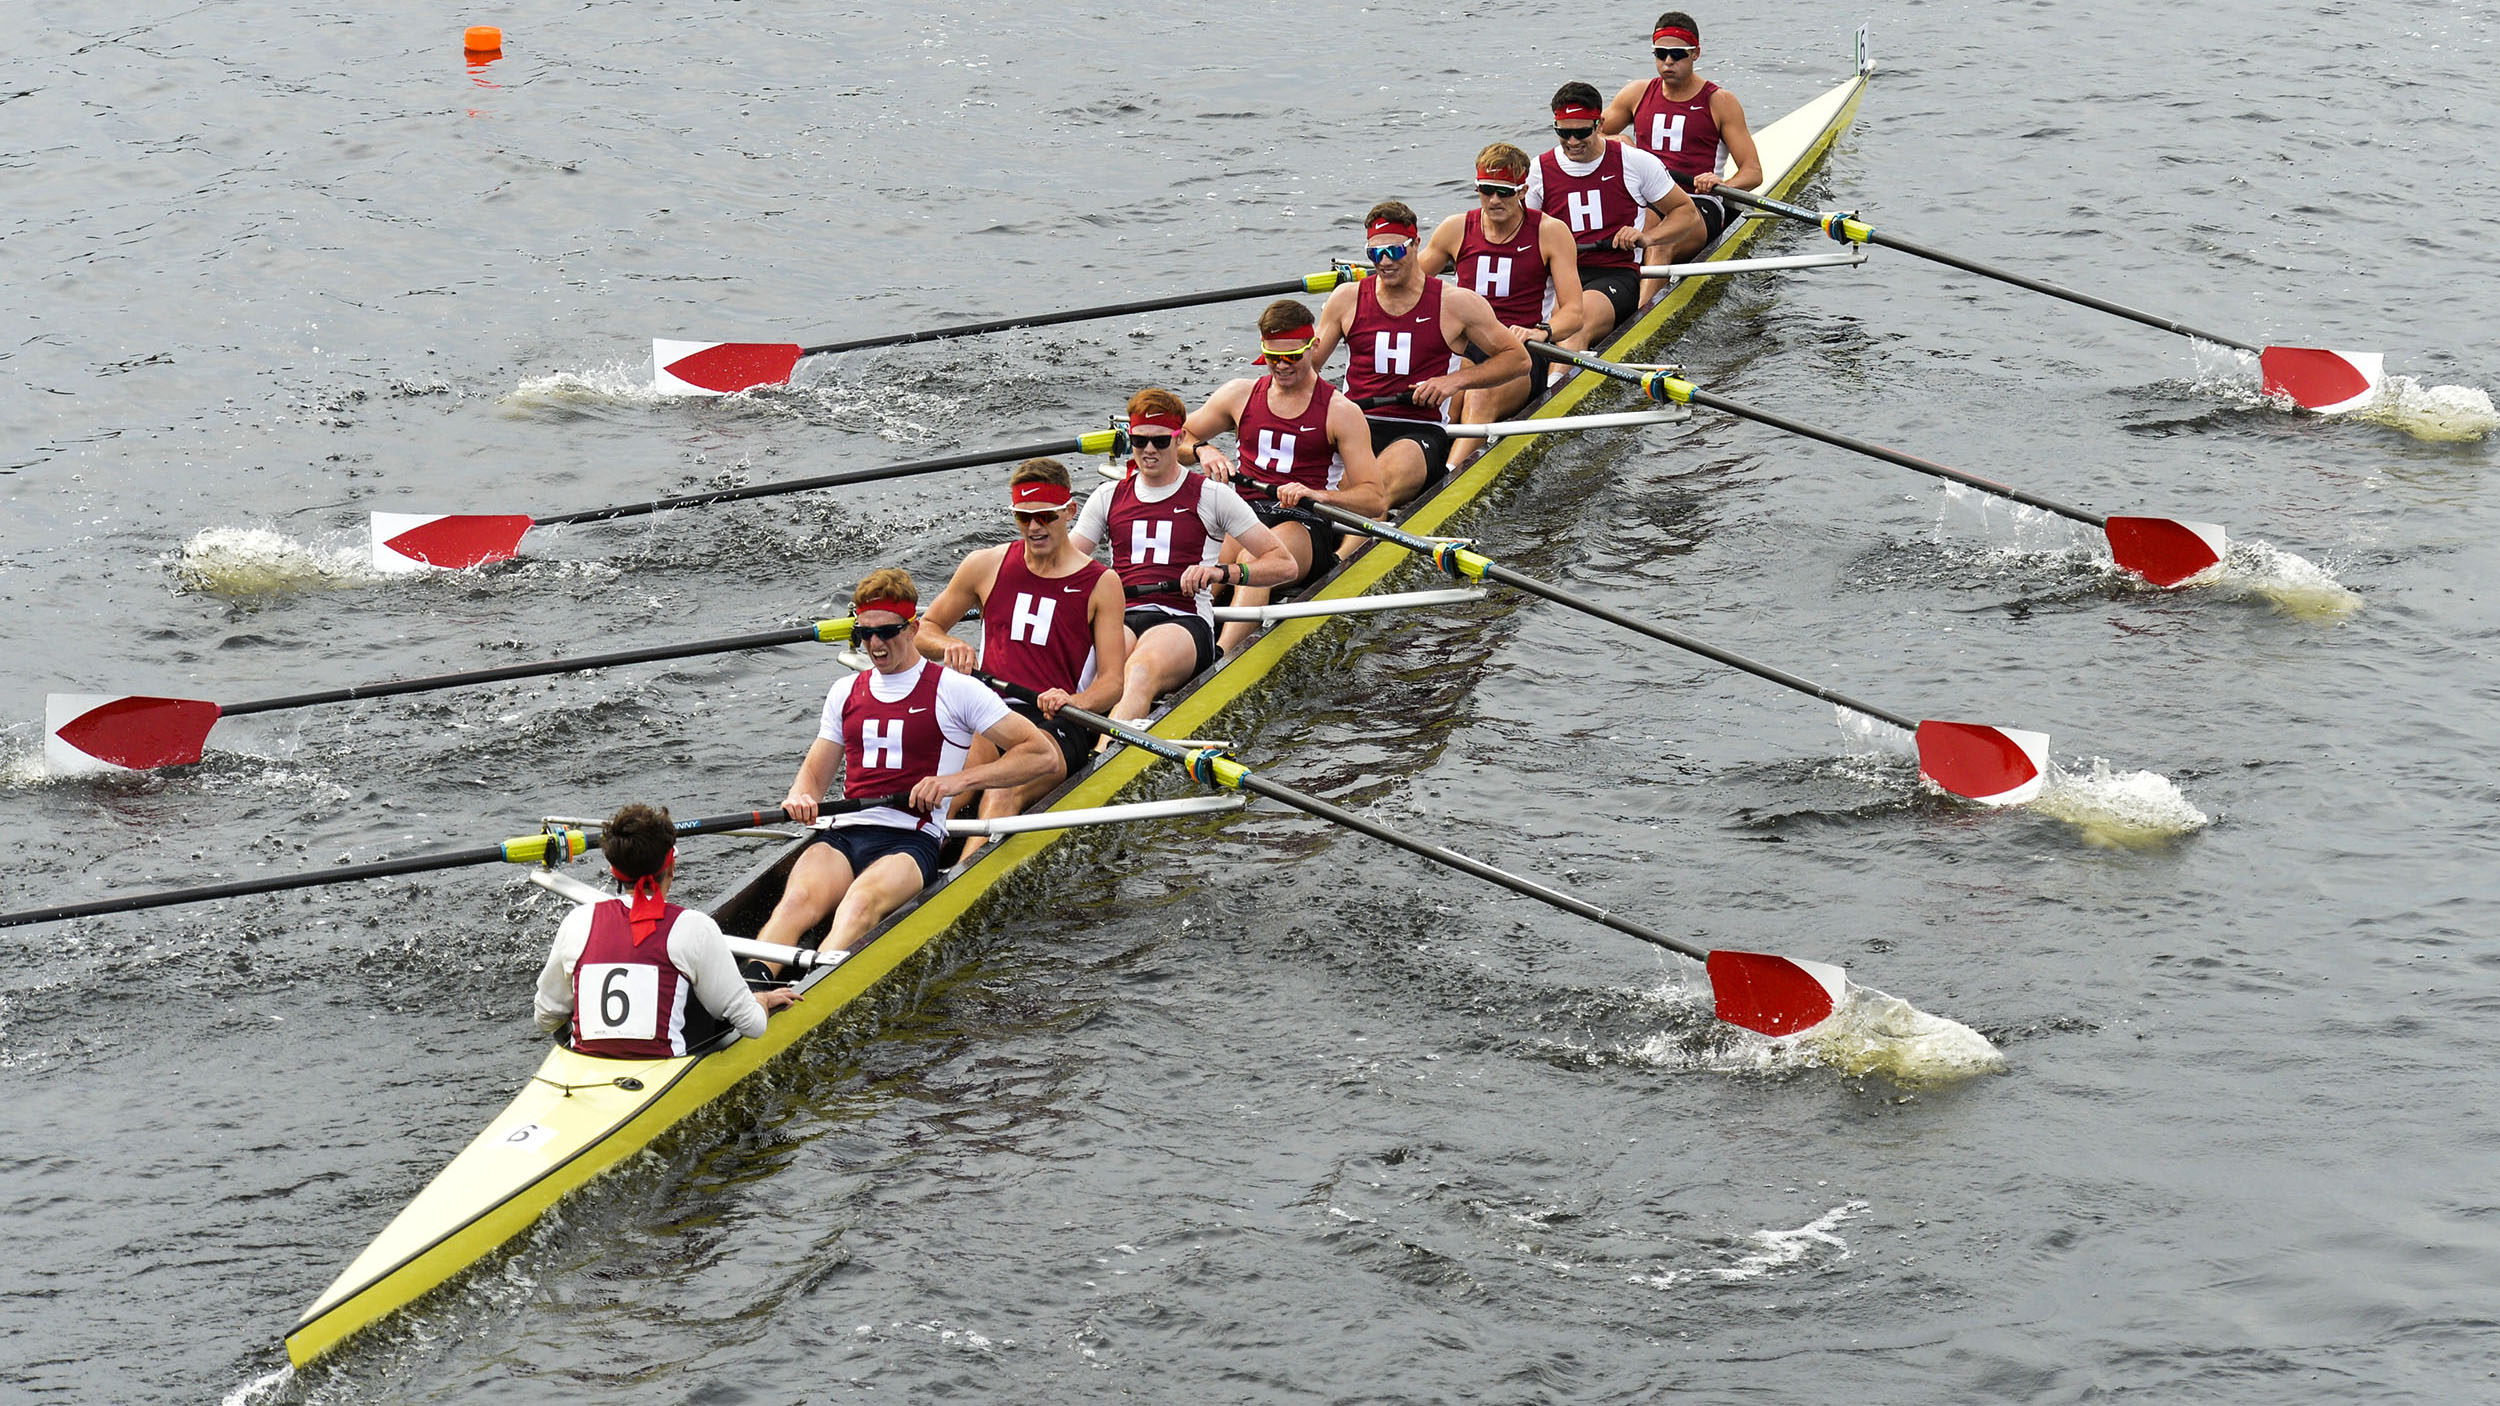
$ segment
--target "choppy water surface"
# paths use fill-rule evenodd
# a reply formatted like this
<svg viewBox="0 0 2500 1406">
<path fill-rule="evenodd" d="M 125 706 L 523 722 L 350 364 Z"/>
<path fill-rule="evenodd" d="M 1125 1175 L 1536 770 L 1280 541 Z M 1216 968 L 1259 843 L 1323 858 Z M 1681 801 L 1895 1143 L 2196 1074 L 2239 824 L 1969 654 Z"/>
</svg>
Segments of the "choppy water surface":
<svg viewBox="0 0 2500 1406">
<path fill-rule="evenodd" d="M 281 1370 L 292 1319 L 535 1065 L 526 991 L 560 908 L 514 874 L 473 872 L 0 933 L 0 1173 L 11 1274 L 0 1300 L 0 1395 L 62 1401 L 1094 1399 L 1319 1400 L 1943 1399 L 2470 1400 L 2489 1394 L 2495 1271 L 2493 577 L 2491 16 L 2432 2 L 2330 20 L 2233 1 L 2216 10 L 1877 5 L 1879 77 L 1812 200 L 2248 340 L 2383 349 L 2401 383 L 2368 416 L 2326 420 L 2267 404 L 2234 356 L 1883 253 L 1859 269 L 1744 277 L 1669 357 L 1704 386 L 2086 506 L 2225 523 L 2233 548 L 2216 582 L 2169 594 L 2130 585 L 2086 535 L 1739 421 L 1595 436 L 1549 455 L 1468 524 L 1504 560 L 1909 715 L 2002 722 L 2050 733 L 2053 783 L 2034 805 L 1986 812 L 1928 792 L 1885 738 L 1832 729 L 1826 707 L 1517 598 L 1334 632 L 1226 729 L 1271 773 L 1708 943 L 1840 962 L 1858 984 L 1839 1046 L 1769 1045 L 1708 1020 L 1697 972 L 1671 957 L 1282 812 L 1069 844 L 914 984 L 552 1216 L 516 1253 L 301 1380 Z M 200 766 L 116 781 L 43 779 L 43 694 L 153 692 L 225 701 L 814 619 L 885 561 L 933 578 L 1005 526 L 981 472 L 533 534 L 520 561 L 470 574 L 380 578 L 361 566 L 368 511 L 556 512 L 1086 430 L 1144 382 L 1199 396 L 1242 368 L 1250 308 L 1222 308 L 842 358 L 784 390 L 701 404 L 648 395 L 651 336 L 834 338 L 1306 273 L 1350 252 L 1375 198 L 1456 210 L 1479 145 L 1533 137 L 1559 81 L 1638 77 L 1647 12 L 1414 11 L 547 6 L 465 17 L 76 2 L 48 8 L 0 60 L 8 330 L 0 339 L 1 833 L 16 859 L 7 908 L 481 843 L 643 796 L 698 814 L 778 797 L 835 666 L 815 651 L 729 656 L 222 722 Z M 1709 66 L 1763 123 L 1842 76 L 1852 15 L 1779 3 L 1706 22 Z M 690 843 L 688 885 L 725 882 L 749 850 Z M 473 69 L 457 50 L 472 19 L 505 26 L 506 56 Z"/>
</svg>

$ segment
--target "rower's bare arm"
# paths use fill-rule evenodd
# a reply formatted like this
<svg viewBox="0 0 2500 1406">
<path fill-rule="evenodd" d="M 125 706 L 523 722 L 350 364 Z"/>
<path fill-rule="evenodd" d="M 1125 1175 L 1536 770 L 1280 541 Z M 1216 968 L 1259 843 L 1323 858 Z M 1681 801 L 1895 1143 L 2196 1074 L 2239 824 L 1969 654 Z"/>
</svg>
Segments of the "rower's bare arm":
<svg viewBox="0 0 2500 1406">
<path fill-rule="evenodd" d="M 1087 601 L 1093 639 L 1096 675 L 1092 683 L 1072 696 L 1062 694 L 1062 699 L 1094 713 L 1107 713 L 1122 694 L 1127 663 L 1128 641 L 1124 623 L 1126 599 L 1123 583 L 1117 573 L 1105 570 L 1096 580 Z M 1058 708 L 1044 695 L 1045 716 L 1055 716 Z"/>
<path fill-rule="evenodd" d="M 813 741 L 783 802 L 783 808 L 791 820 L 804 824 L 817 819 L 823 797 L 843 764 L 843 748 L 836 743 L 819 736 Z"/>
<path fill-rule="evenodd" d="M 1001 756 L 985 764 L 922 780 L 911 792 L 912 805 L 921 809 L 934 809 L 942 800 L 974 790 L 1009 790 L 1055 774 L 1062 764 L 1057 746 L 1031 719 L 1011 711 L 981 735 L 999 748 Z"/>
<path fill-rule="evenodd" d="M 1223 385 L 1185 421 L 1183 437 L 1188 442 L 1183 463 L 1196 463 L 1213 482 L 1229 482 L 1234 472 L 1233 461 L 1211 442 L 1217 435 L 1235 430 L 1254 380 L 1242 377 Z"/>
<path fill-rule="evenodd" d="M 1235 538 L 1248 559 L 1248 580 L 1242 584 L 1254 587 L 1274 587 L 1289 584 L 1300 575 L 1301 570 L 1290 549 L 1272 529 L 1262 523 Z"/>
<path fill-rule="evenodd" d="M 1722 184 L 1745 190 L 1759 189 L 1764 177 L 1756 144 L 1747 124 L 1741 104 L 1732 93 L 1720 88 L 1713 96 L 1711 106 L 1712 119 L 1729 154 L 1736 164 L 1735 172 L 1723 181 L 1714 175 L 1695 178 L 1696 189 L 1705 192 Z M 1701 184 L 1706 178 L 1710 185 Z"/>
<path fill-rule="evenodd" d="M 1465 344 L 1486 354 L 1482 362 L 1468 362 L 1462 370 L 1418 385 L 1416 402 L 1436 404 L 1458 392 L 1500 385 L 1529 373 L 1529 357 L 1515 333 L 1501 322 L 1486 298 L 1464 288 L 1449 288 L 1443 294 L 1444 317 L 1456 315 Z M 1437 383 L 1441 393 L 1435 400 L 1424 400 L 1424 387 Z M 1445 341 L 1450 345 L 1460 345 L 1444 331 Z"/>
<path fill-rule="evenodd" d="M 1681 188 L 1672 188 L 1649 208 L 1658 218 L 1642 232 L 1631 246 L 1647 251 L 1675 247 L 1688 241 L 1697 240 L 1706 233 L 1706 225 L 1690 198 Z"/>
<path fill-rule="evenodd" d="M 1463 212 L 1448 217 L 1437 226 L 1418 256 L 1422 272 L 1428 276 L 1437 274 L 1454 264 L 1462 244 L 1465 216 Z"/>
<path fill-rule="evenodd" d="M 1360 289 L 1358 281 L 1342 284 L 1330 295 L 1316 321 L 1314 340 L 1304 362 L 1316 372 L 1323 371 L 1328 361 L 1350 330 Z"/>
<path fill-rule="evenodd" d="M 1003 546 L 983 549 L 968 555 L 935 601 L 923 609 L 915 644 L 922 657 L 941 662 L 950 667 L 967 672 L 974 667 L 978 655 L 970 644 L 952 635 L 950 630 L 985 599 L 1005 550 Z"/>
<path fill-rule="evenodd" d="M 1553 297 L 1548 327 L 1550 342 L 1560 343 L 1574 336 L 1580 329 L 1583 320 L 1582 285 L 1577 264 L 1578 250 L 1572 234 L 1562 222 L 1548 219 L 1541 227 L 1541 246 L 1546 259 Z"/>
<path fill-rule="evenodd" d="M 1603 132 L 1610 137 L 1620 136 L 1629 129 L 1635 117 L 1638 102 L 1647 84 L 1646 79 L 1626 84 L 1609 103 L 1602 118 Z"/>
<path fill-rule="evenodd" d="M 1391 505 L 1371 445 L 1369 422 L 1349 396 L 1331 396 L 1326 425 L 1333 448 L 1345 467 L 1337 489 L 1321 491 L 1295 481 L 1277 486 L 1277 501 L 1289 507 L 1308 501 L 1326 502 L 1352 512 L 1375 517 L 1385 514 Z"/>
</svg>

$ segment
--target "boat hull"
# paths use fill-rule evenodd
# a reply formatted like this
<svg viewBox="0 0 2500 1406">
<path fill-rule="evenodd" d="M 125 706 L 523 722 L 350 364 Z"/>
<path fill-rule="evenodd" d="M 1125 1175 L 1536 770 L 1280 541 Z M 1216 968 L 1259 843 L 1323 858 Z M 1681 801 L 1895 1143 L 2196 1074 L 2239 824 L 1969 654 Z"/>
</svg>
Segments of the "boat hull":
<svg viewBox="0 0 2500 1406">
<path fill-rule="evenodd" d="M 314 1362 L 360 1331 L 439 1287 L 526 1232 L 551 1206 L 712 1102 L 832 1017 L 944 933 L 1005 878 L 1060 838 L 1047 830 L 1005 838 L 895 916 L 840 966 L 810 976 L 798 1004 L 773 1017 L 763 1037 L 668 1061 L 601 1060 L 557 1046 L 519 1096 L 478 1134 L 304 1313 L 285 1341 L 297 1367 Z M 1257 685 L 1328 620 L 1316 617 L 1281 621 L 1177 695 L 1153 726 L 1157 735 L 1178 738 L 1207 735 L 1217 716 Z M 1770 195 L 1785 198 L 1796 192 L 1854 116 L 1868 76 L 1863 71 L 1756 133 Z M 1413 533 L 1436 534 L 1542 440 L 1536 435 L 1503 440 L 1416 505 L 1401 521 Z M 1146 751 L 1116 748 L 1049 798 L 1047 809 L 1071 810 L 1108 804 L 1157 762 Z M 791 845 L 756 867 L 708 910 L 730 931 L 753 932 L 768 911 L 798 847 Z M 1707 279 L 1676 283 L 1615 339 L 1604 355 L 1622 360 L 1691 315 L 1709 292 Z M 1341 565 L 1309 598 L 1339 600 L 1367 594 L 1408 561 L 1406 550 L 1376 543 Z M 1610 382 L 1583 372 L 1548 397 L 1528 419 L 1560 418 Z M 1732 226 L 1702 260 L 1736 259 L 1759 238 L 1767 222 L 1748 220 Z"/>
</svg>

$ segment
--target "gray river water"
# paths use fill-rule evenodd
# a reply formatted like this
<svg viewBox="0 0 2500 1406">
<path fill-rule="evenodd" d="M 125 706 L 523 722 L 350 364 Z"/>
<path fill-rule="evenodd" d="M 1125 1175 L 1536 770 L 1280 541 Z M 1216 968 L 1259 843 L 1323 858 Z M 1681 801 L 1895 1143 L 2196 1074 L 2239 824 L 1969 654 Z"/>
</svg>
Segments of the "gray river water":
<svg viewBox="0 0 2500 1406">
<path fill-rule="evenodd" d="M 1227 728 L 1270 774 L 1716 945 L 1809 955 L 1994 1042 L 1996 1073 L 1834 1062 L 1725 1035 L 1673 958 L 1280 810 L 1065 844 L 923 975 L 551 1217 L 517 1252 L 299 1379 L 280 1345 L 296 1315 L 536 1065 L 527 991 L 562 907 L 511 872 L 478 870 L 0 933 L 0 1397 L 38 1401 L 1638 1401 L 2500 1400 L 2498 1014 L 2494 447 L 2460 419 L 2500 376 L 2495 14 L 2485 5 L 1773 4 L 1703 15 L 1705 64 L 1763 123 L 1842 78 L 1861 19 L 1883 68 L 1809 201 L 2252 340 L 2385 350 L 2403 392 L 2381 423 L 2270 407 L 2245 371 L 2180 339 L 1881 252 L 1859 269 L 1745 276 L 1667 357 L 1707 387 L 2091 507 L 2227 523 L 2236 547 L 2221 583 L 2163 595 L 2111 575 L 2075 533 L 1738 420 L 1593 435 L 1549 455 L 1466 524 L 1502 560 L 1898 710 L 2046 730 L 2059 774 L 2041 803 L 1991 812 L 1921 792 L 1905 759 L 1836 728 L 1830 708 L 1519 598 L 1335 629 Z M 933 577 L 1005 527 L 985 471 L 532 535 L 521 561 L 475 573 L 380 579 L 359 567 L 369 510 L 555 512 L 1088 430 L 1147 382 L 1199 397 L 1243 367 L 1255 303 L 844 358 L 787 391 L 700 404 L 648 395 L 650 337 L 826 339 L 1281 277 L 1352 255 L 1374 199 L 1461 209 L 1476 148 L 1537 133 L 1558 82 L 1642 77 L 1649 12 L 1621 9 L 526 3 L 496 11 L 68 0 L 23 12 L 0 62 L 0 829 L 7 909 L 488 842 L 640 797 L 700 815 L 779 799 L 837 665 L 797 649 L 226 721 L 201 766 L 110 780 L 44 778 L 44 694 L 150 692 L 224 701 L 813 620 L 878 563 Z M 689 841 L 689 888 L 724 883 L 751 847 Z M 503 58 L 465 64 L 461 27 L 502 24 Z"/>
</svg>

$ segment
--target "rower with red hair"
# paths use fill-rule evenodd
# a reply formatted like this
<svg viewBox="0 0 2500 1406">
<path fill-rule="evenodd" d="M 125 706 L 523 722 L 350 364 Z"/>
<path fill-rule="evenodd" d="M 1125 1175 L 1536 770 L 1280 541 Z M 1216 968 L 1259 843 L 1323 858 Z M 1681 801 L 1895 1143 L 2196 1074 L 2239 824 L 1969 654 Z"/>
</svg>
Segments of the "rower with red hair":
<svg viewBox="0 0 2500 1406">
<path fill-rule="evenodd" d="M 1055 720 L 1060 708 L 1070 703 L 1095 713 L 1105 713 L 1120 695 L 1127 655 L 1121 580 L 1070 540 L 1076 509 L 1068 470 L 1055 459 L 1039 458 L 1023 461 L 1010 474 L 1008 499 L 1019 534 L 1014 540 L 970 553 L 920 620 L 919 652 L 956 670 L 980 669 L 1033 695 L 1030 700 L 1010 694 L 1008 706 L 1040 726 L 1057 745 L 1060 767 L 1015 786 L 983 790 L 978 813 L 986 819 L 1018 814 L 1084 764 L 1094 749 L 1095 734 Z M 976 608 L 982 613 L 981 643 L 978 649 L 949 632 Z M 976 740 L 968 764 L 978 766 L 997 755 L 994 747 Z M 984 842 L 976 837 L 964 852 L 970 856 Z"/>
</svg>

